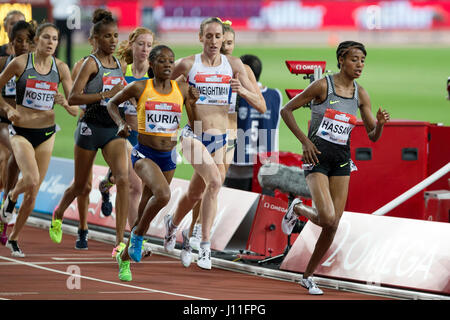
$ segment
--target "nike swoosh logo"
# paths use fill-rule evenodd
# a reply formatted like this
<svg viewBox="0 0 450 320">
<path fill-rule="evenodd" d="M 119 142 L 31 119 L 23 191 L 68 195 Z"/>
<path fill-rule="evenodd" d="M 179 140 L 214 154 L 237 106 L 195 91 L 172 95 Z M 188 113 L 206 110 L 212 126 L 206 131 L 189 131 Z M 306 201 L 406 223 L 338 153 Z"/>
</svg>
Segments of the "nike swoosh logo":
<svg viewBox="0 0 450 320">
<path fill-rule="evenodd" d="M 48 136 L 54 133 L 54 131 L 50 131 L 52 132 L 47 132 L 46 131 L 45 136 Z"/>
<path fill-rule="evenodd" d="M 344 167 L 344 166 L 348 165 L 348 162 L 345 163 L 340 165 L 340 167 Z"/>
<path fill-rule="evenodd" d="M 339 102 L 339 100 L 335 101 L 330 101 L 330 104 L 334 104 Z"/>
<path fill-rule="evenodd" d="M 107 73 L 103 73 L 103 76 L 107 76 L 112 72 L 105 72 Z"/>
<path fill-rule="evenodd" d="M 37 77 L 35 76 L 29 75 L 28 78 L 29 79 L 33 79 Z"/>
</svg>

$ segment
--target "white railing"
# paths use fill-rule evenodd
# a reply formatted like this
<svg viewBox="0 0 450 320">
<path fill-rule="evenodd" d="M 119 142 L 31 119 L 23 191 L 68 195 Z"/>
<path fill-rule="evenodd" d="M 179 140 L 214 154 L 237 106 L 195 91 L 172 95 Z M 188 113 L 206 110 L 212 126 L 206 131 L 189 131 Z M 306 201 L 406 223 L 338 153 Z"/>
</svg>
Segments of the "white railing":
<svg viewBox="0 0 450 320">
<path fill-rule="evenodd" d="M 442 177 L 450 171 L 450 161 L 447 164 L 427 178 L 421 182 L 405 192 L 393 200 L 377 210 L 372 213 L 374 215 L 384 215 L 419 192 Z"/>
</svg>

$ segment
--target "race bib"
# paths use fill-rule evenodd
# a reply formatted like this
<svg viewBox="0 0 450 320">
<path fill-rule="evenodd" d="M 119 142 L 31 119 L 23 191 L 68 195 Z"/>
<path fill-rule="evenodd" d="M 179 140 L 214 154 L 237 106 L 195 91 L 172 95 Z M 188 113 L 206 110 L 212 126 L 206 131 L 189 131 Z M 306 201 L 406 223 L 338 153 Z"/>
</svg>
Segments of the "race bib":
<svg viewBox="0 0 450 320">
<path fill-rule="evenodd" d="M 145 131 L 151 134 L 167 136 L 170 136 L 176 133 L 178 129 L 182 114 L 181 107 L 179 104 L 167 102 L 159 102 L 150 100 L 146 102 L 145 107 Z"/>
<path fill-rule="evenodd" d="M 232 92 L 231 97 L 231 99 L 229 107 L 228 113 L 232 113 L 236 112 L 237 95 L 237 93 L 236 92 Z"/>
<path fill-rule="evenodd" d="M 6 83 L 5 88 L 5 96 L 15 96 L 16 94 L 16 78 L 15 76 L 12 78 Z"/>
<path fill-rule="evenodd" d="M 58 88 L 58 83 L 53 82 L 49 82 L 35 79 L 27 79 L 25 91 L 24 96 L 22 103 L 23 106 L 39 110 L 43 110 L 47 111 L 52 109 L 54 104 L 54 97 L 57 92 Z"/>
<path fill-rule="evenodd" d="M 200 73 L 195 75 L 195 79 L 196 87 L 199 92 L 200 96 L 196 103 L 199 104 L 225 105 L 229 105 L 231 101 L 231 89 L 230 84 L 231 76 L 227 75 L 213 74 L 204 74 Z"/>
<path fill-rule="evenodd" d="M 323 139 L 336 144 L 342 145 L 346 145 L 349 138 L 351 132 L 357 121 L 356 116 L 352 115 L 332 109 L 327 109 L 320 125 L 317 132 L 317 136 L 321 137 Z"/>
<path fill-rule="evenodd" d="M 122 82 L 124 86 L 126 85 L 126 81 L 123 77 L 105 76 L 102 79 L 103 83 L 103 87 L 102 92 L 106 92 L 111 90 L 114 86 Z M 118 107 L 122 108 L 123 107 L 127 108 L 129 105 L 133 105 L 128 101 L 126 101 L 121 104 Z M 106 108 L 108 101 L 111 99 L 107 98 L 106 98 L 101 100 L 100 105 L 105 106 Z"/>
</svg>

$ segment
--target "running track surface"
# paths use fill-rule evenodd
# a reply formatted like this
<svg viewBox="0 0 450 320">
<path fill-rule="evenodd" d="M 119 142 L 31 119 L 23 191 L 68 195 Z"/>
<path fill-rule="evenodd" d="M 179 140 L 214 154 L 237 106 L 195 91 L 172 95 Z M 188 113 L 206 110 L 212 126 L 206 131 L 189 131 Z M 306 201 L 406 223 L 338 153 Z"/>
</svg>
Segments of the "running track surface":
<svg viewBox="0 0 450 320">
<path fill-rule="evenodd" d="M 178 260 L 167 256 L 154 254 L 138 263 L 131 263 L 133 282 L 121 282 L 118 278 L 118 266 L 115 260 L 111 258 L 112 244 L 89 240 L 89 251 L 74 250 L 75 236 L 65 234 L 61 243 L 57 245 L 50 240 L 47 230 L 26 226 L 21 234 L 19 244 L 26 257 L 21 259 L 12 257 L 8 248 L 0 245 L 0 299 L 23 300 L 157 300 L 317 300 L 378 300 L 387 299 L 382 297 L 323 288 L 324 296 L 312 296 L 297 283 L 267 278 L 215 268 L 209 271 L 200 269 L 194 261 L 189 268 L 184 268 Z M 74 277 L 73 272 L 80 272 L 81 279 Z"/>
</svg>

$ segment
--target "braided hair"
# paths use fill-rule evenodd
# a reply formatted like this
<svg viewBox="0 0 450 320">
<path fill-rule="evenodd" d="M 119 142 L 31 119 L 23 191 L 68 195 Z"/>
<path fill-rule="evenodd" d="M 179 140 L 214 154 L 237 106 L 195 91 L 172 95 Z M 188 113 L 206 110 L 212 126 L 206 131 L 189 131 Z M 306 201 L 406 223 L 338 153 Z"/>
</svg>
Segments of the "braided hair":
<svg viewBox="0 0 450 320">
<path fill-rule="evenodd" d="M 99 8 L 94 11 L 92 21 L 94 25 L 93 24 L 92 33 L 94 35 L 98 35 L 100 32 L 102 26 L 112 24 L 117 24 L 117 22 L 113 17 L 111 12 L 100 8 Z"/>
<path fill-rule="evenodd" d="M 344 41 L 339 44 L 336 52 L 336 56 L 338 61 L 337 65 L 340 70 L 340 65 L 339 60 L 340 56 L 345 57 L 346 55 L 350 50 L 350 49 L 355 48 L 360 50 L 365 54 L 363 55 L 367 56 L 367 53 L 364 45 L 361 43 L 353 41 Z"/>
</svg>

